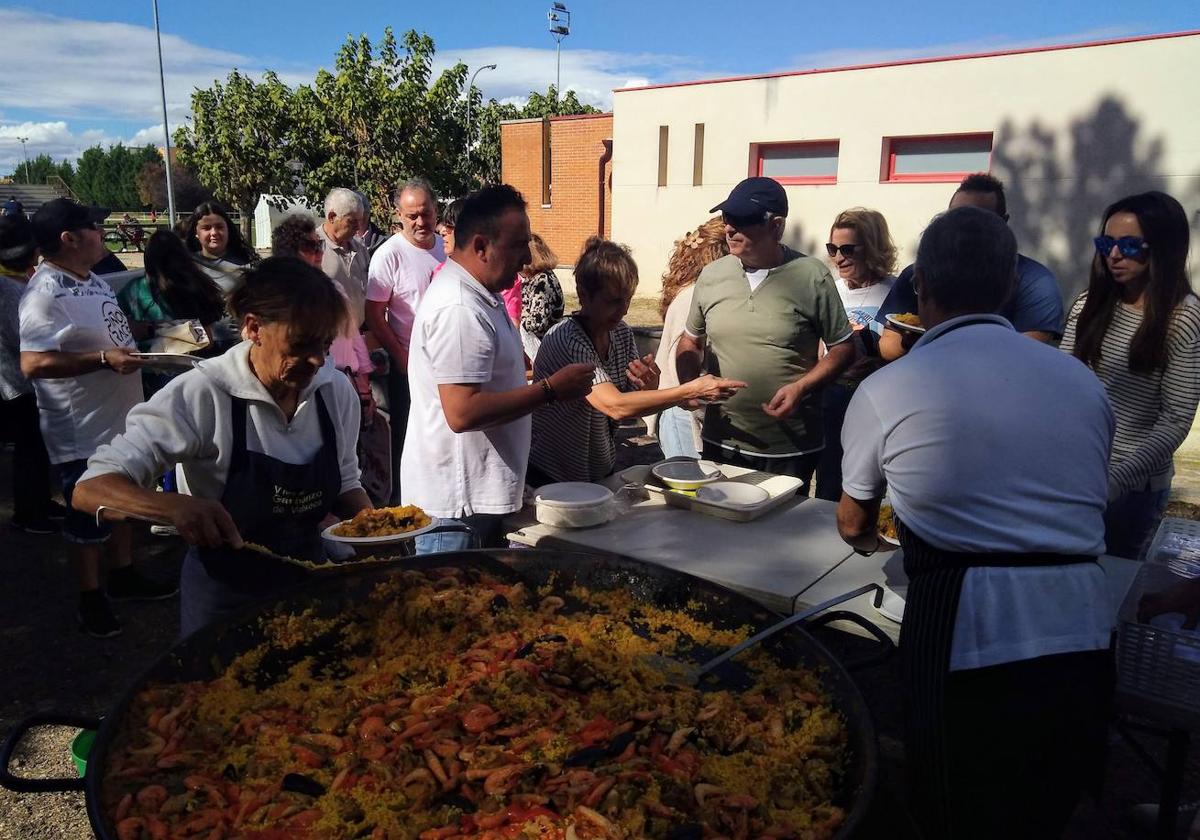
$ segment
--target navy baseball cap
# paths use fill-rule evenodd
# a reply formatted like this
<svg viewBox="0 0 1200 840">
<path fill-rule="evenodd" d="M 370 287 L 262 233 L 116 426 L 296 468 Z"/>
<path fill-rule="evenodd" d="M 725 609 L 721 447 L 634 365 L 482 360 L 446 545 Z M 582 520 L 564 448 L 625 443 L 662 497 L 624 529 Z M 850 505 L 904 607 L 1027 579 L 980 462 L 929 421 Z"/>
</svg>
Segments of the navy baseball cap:
<svg viewBox="0 0 1200 840">
<path fill-rule="evenodd" d="M 784 189 L 774 178 L 762 177 L 752 177 L 742 181 L 734 187 L 727 199 L 711 209 L 714 213 L 719 212 L 741 217 L 748 217 L 769 212 L 774 215 L 786 217 L 788 212 L 788 199 Z"/>
<path fill-rule="evenodd" d="M 58 198 L 45 203 L 38 210 L 31 219 L 34 237 L 39 247 L 45 252 L 53 252 L 57 251 L 61 233 L 65 231 L 73 231 L 103 222 L 110 213 L 110 209 L 93 206 L 86 206 L 67 198 Z"/>
<path fill-rule="evenodd" d="M 7 261 L 18 261 L 26 258 L 36 250 L 36 245 L 30 221 L 22 214 L 0 216 L 0 260 Z"/>
</svg>

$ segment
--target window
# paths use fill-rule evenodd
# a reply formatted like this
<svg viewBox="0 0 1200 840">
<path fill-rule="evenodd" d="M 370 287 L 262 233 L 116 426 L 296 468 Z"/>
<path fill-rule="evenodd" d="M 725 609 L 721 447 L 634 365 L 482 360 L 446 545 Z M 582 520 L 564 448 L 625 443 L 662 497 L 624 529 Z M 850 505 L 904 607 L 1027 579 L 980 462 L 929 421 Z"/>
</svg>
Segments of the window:
<svg viewBox="0 0 1200 840">
<path fill-rule="evenodd" d="M 669 126 L 659 126 L 658 162 L 657 186 L 662 187 L 667 186 L 668 139 L 669 137 Z"/>
<path fill-rule="evenodd" d="M 813 184 L 835 184 L 837 180 L 839 142 L 835 140 L 780 143 L 765 143 L 751 144 L 751 175 L 770 177 L 782 184 L 794 185 Z"/>
<path fill-rule="evenodd" d="M 703 160 L 705 127 L 703 123 L 699 123 L 694 126 L 695 133 L 694 138 L 693 184 L 693 186 L 701 186 L 703 183 Z"/>
<path fill-rule="evenodd" d="M 552 195 L 552 167 L 551 144 L 551 123 L 548 117 L 543 117 L 541 125 L 541 169 L 542 179 L 541 202 L 543 207 L 551 207 Z"/>
<path fill-rule="evenodd" d="M 992 147 L 992 133 L 890 138 L 885 138 L 883 153 L 883 182 L 958 182 L 968 174 L 989 171 Z"/>
</svg>

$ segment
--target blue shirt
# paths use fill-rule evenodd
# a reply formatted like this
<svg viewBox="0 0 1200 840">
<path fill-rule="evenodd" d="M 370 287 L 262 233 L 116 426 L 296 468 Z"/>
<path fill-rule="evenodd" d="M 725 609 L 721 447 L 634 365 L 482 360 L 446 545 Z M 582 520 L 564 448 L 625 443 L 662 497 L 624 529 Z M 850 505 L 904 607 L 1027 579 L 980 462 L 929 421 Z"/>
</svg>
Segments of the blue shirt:
<svg viewBox="0 0 1200 840">
<path fill-rule="evenodd" d="M 1017 287 L 1011 299 L 998 313 L 1011 323 L 1018 332 L 1040 331 L 1053 334 L 1056 338 L 1062 335 L 1064 327 L 1064 307 L 1056 278 L 1046 266 L 1022 255 L 1018 255 L 1016 268 L 1018 277 Z M 877 321 L 886 326 L 886 314 L 917 313 L 917 297 L 913 284 L 914 265 L 910 265 L 900 274 L 876 316 Z"/>
</svg>

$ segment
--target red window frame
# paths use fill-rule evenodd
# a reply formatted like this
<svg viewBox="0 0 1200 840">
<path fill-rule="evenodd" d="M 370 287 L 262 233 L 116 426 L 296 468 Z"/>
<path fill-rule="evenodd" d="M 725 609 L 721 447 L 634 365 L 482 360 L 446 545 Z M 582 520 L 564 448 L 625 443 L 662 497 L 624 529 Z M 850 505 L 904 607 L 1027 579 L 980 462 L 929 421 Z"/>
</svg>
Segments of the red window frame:
<svg viewBox="0 0 1200 840">
<path fill-rule="evenodd" d="M 840 166 L 840 141 L 836 139 L 825 139 L 808 141 L 789 141 L 758 143 L 751 143 L 751 165 L 749 174 L 753 177 L 763 177 L 763 151 L 769 149 L 789 148 L 796 149 L 809 149 L 830 150 Z M 781 185 L 824 185 L 837 183 L 837 173 L 830 176 L 784 177 L 773 177 Z"/>
<path fill-rule="evenodd" d="M 949 142 L 967 140 L 986 140 L 989 148 L 987 169 L 984 171 L 990 172 L 994 150 L 994 132 L 972 132 L 968 133 L 929 135 L 909 135 L 884 138 L 881 172 L 881 183 L 956 183 L 968 175 L 981 170 L 911 174 L 897 174 L 895 170 L 897 144 L 902 147 L 907 142 Z"/>
</svg>

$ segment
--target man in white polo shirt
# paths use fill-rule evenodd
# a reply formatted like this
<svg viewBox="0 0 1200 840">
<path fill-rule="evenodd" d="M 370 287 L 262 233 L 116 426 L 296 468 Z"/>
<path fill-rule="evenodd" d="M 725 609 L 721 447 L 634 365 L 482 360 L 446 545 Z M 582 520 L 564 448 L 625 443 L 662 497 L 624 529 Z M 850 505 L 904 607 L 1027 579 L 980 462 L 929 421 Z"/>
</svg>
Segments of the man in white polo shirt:
<svg viewBox="0 0 1200 840">
<path fill-rule="evenodd" d="M 398 504 L 401 497 L 400 467 L 410 406 L 410 389 L 408 369 L 410 338 L 417 307 L 429 286 L 433 273 L 446 258 L 442 238 L 436 234 L 437 200 L 430 183 L 416 177 L 402 184 L 396 192 L 395 201 L 403 229 L 381 245 L 371 258 L 368 276 L 366 312 L 367 323 L 372 333 L 389 354 L 388 396 L 392 451 L 392 488 L 390 504 Z"/>
<path fill-rule="evenodd" d="M 1115 423 L 1103 388 L 1091 371 L 1044 344 L 1027 340 L 996 312 L 1016 285 L 1016 242 L 1000 216 L 974 207 L 961 207 L 936 218 L 922 235 L 914 273 L 919 315 L 928 329 L 907 355 L 864 380 L 849 405 L 843 430 L 843 491 L 837 516 L 842 536 L 861 554 L 878 550 L 877 515 L 885 489 L 894 508 L 909 584 L 900 643 L 907 712 L 906 747 L 916 815 L 928 838 L 1059 837 L 1089 776 L 1100 769 L 1106 736 L 1111 609 L 1104 573 L 1095 560 L 1104 550 L 1107 465 Z"/>
<path fill-rule="evenodd" d="M 412 329 L 409 371 L 412 401 L 401 471 L 404 502 L 421 506 L 430 516 L 461 521 L 470 527 L 485 546 L 500 544 L 502 516 L 520 510 L 531 435 L 530 412 L 547 401 L 580 399 L 590 392 L 595 365 L 571 364 L 532 384 L 526 384 L 523 349 L 517 328 L 508 317 L 500 293 L 513 285 L 519 268 L 530 261 L 530 232 L 525 200 L 511 186 L 488 186 L 466 197 L 456 226 L 454 252 L 418 307 Z M 417 537 L 418 553 L 458 550 L 470 544 L 466 534 L 448 533 Z"/>
</svg>

